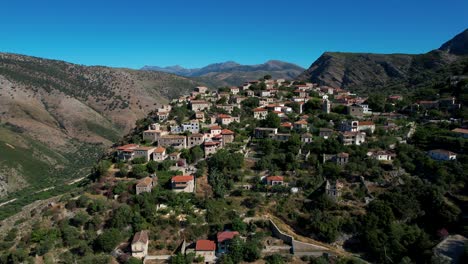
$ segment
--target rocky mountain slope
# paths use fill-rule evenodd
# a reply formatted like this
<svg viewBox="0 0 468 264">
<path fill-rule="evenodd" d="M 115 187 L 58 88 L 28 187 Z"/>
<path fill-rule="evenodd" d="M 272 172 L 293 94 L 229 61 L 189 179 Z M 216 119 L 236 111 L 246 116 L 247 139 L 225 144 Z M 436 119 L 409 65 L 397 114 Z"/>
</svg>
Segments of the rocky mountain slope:
<svg viewBox="0 0 468 264">
<path fill-rule="evenodd" d="M 158 72 L 140 71 L 102 67 L 87 67 L 64 62 L 11 54 L 0 53 L 0 196 L 28 187 L 40 188 L 49 186 L 82 173 L 82 169 L 89 168 L 103 149 L 132 128 L 136 120 L 144 117 L 159 104 L 195 86 L 195 82 L 179 76 Z"/>
<path fill-rule="evenodd" d="M 401 92 L 428 85 L 447 77 L 447 72 L 452 72 L 452 67 L 463 67 L 468 53 L 468 29 L 441 46 L 441 48 L 424 54 L 413 55 L 407 54 L 381 54 L 326 52 L 313 63 L 310 68 L 297 77 L 300 80 L 306 80 L 334 87 L 340 87 L 360 92 L 365 92 L 369 93 L 378 89 L 383 89 L 389 93 L 398 91 Z"/>
<path fill-rule="evenodd" d="M 238 85 L 238 84 L 246 81 L 258 79 L 268 74 L 272 75 L 273 78 L 281 78 L 292 79 L 296 77 L 305 70 L 304 69 L 294 64 L 275 60 L 271 60 L 262 64 L 256 65 L 242 65 L 232 61 L 220 63 L 211 64 L 203 68 L 187 69 L 177 65 L 168 67 L 146 66 L 142 68 L 142 70 L 167 72 L 182 76 L 189 77 L 202 81 L 212 86 L 223 86 Z"/>
</svg>

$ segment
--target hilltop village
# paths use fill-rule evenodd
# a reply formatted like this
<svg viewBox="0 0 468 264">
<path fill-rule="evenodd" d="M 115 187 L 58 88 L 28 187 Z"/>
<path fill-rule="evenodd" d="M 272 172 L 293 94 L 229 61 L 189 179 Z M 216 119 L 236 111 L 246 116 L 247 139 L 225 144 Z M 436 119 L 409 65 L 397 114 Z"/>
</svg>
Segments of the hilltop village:
<svg viewBox="0 0 468 264">
<path fill-rule="evenodd" d="M 403 95 L 371 95 L 363 97 L 346 90 L 310 83 L 265 77 L 236 87 L 225 87 L 214 90 L 204 87 L 195 87 L 191 93 L 159 106 L 144 119 L 138 121 L 133 132 L 116 144 L 105 158 L 96 165 L 93 173 L 94 181 L 84 194 L 75 194 L 44 209 L 54 220 L 38 222 L 29 237 L 37 256 L 64 261 L 79 258 L 85 263 L 107 263 L 109 257 L 121 263 L 238 263 L 242 262 L 275 263 L 364 263 L 368 260 L 380 263 L 400 262 L 409 263 L 417 259 L 433 260 L 463 258 L 463 244 L 467 239 L 460 234 L 465 226 L 458 208 L 465 205 L 459 193 L 467 176 L 465 149 L 468 131 L 455 117 L 462 107 L 453 96 L 429 100 L 425 98 L 407 98 Z M 64 246 L 74 249 L 67 253 L 53 254 L 61 246 L 51 246 L 53 239 L 62 239 Z"/>
</svg>

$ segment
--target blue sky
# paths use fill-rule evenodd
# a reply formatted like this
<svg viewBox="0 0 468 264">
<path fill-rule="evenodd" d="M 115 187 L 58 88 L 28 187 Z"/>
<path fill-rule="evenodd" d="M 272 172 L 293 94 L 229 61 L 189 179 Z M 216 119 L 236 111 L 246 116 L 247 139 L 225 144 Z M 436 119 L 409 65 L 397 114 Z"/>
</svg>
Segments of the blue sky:
<svg viewBox="0 0 468 264">
<path fill-rule="evenodd" d="M 147 65 L 165 66 L 178 64 L 187 67 L 199 67 L 211 63 L 232 60 L 245 64 L 258 64 L 270 59 L 286 60 L 306 68 L 325 51 L 339 51 L 389 53 L 422 53 L 438 47 L 444 42 L 468 27 L 468 0 L 437 1 L 403 0 L 338 0 L 318 1 L 310 0 L 266 1 L 262 0 L 236 1 L 211 0 L 131 1 L 76 0 L 8 1 L 4 0 L 0 12 L 0 51 L 64 60 L 80 64 L 138 68 Z"/>
</svg>

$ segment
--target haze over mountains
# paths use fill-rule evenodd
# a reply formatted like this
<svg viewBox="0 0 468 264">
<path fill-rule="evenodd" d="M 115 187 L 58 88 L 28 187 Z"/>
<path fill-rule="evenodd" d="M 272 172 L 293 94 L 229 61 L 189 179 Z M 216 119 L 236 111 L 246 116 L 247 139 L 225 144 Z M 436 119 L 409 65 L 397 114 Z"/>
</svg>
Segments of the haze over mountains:
<svg viewBox="0 0 468 264">
<path fill-rule="evenodd" d="M 142 70 L 153 71 L 158 71 L 165 72 L 187 77 L 191 77 L 204 82 L 210 85 L 217 86 L 238 85 L 243 82 L 252 80 L 256 80 L 268 74 L 272 75 L 273 78 L 279 78 L 294 79 L 306 69 L 294 64 L 277 60 L 271 60 L 262 64 L 254 65 L 242 65 L 233 61 L 229 61 L 221 63 L 214 63 L 201 68 L 188 69 L 180 66 L 179 65 L 166 67 L 150 66 L 143 67 Z"/>
<path fill-rule="evenodd" d="M 468 54 L 468 29 L 443 44 L 440 48 L 424 54 L 382 54 L 360 53 L 326 52 L 313 63 L 305 72 L 298 76 L 298 79 L 317 83 L 334 87 L 340 87 L 361 92 L 371 92 L 377 90 L 383 90 L 389 93 L 397 91 L 407 91 L 433 83 L 448 77 L 447 73 L 451 73 L 452 69 L 458 67 L 464 63 Z"/>
</svg>

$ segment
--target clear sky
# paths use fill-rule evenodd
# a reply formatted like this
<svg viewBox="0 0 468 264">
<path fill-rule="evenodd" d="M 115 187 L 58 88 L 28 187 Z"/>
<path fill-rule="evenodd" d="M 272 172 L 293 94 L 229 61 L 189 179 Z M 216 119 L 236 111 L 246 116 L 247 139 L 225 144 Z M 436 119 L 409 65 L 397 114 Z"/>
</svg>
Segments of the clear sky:
<svg viewBox="0 0 468 264">
<path fill-rule="evenodd" d="M 422 53 L 437 48 L 444 42 L 468 27 L 468 0 L 329 0 L 325 1 L 305 0 L 289 0 L 285 1 L 265 0 L 172 0 L 168 1 L 150 0 L 107 1 L 101 0 L 2 0 L 0 10 L 0 51 L 64 60 L 80 64 L 138 68 L 147 65 L 165 66 L 178 64 L 187 67 L 199 67 L 211 63 L 232 60 L 244 64 L 258 64 L 270 59 L 284 60 L 306 67 L 325 51 L 340 51 L 390 53 Z"/>
</svg>

